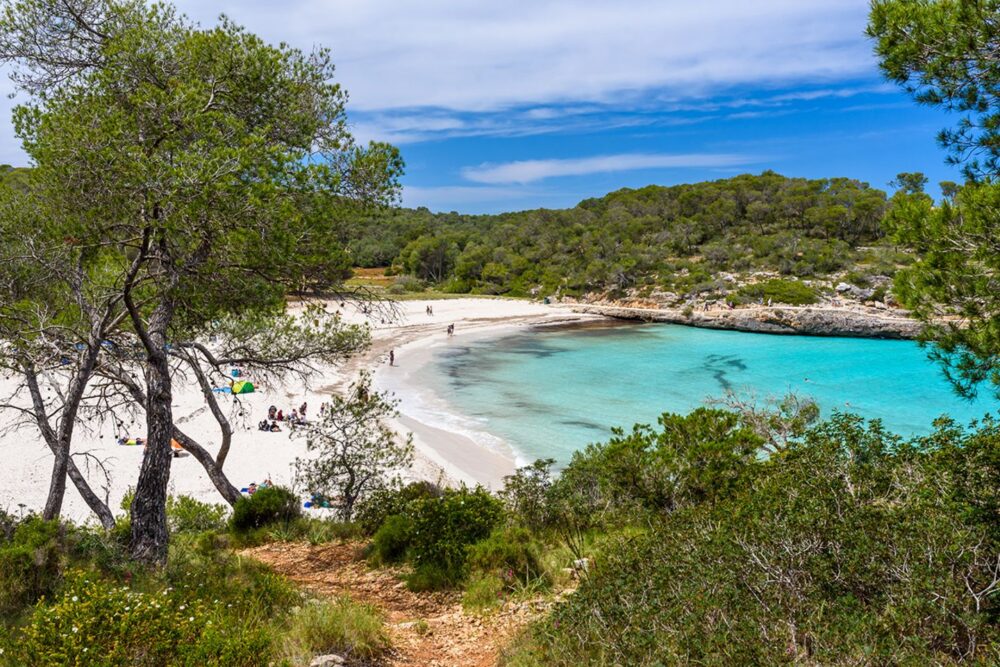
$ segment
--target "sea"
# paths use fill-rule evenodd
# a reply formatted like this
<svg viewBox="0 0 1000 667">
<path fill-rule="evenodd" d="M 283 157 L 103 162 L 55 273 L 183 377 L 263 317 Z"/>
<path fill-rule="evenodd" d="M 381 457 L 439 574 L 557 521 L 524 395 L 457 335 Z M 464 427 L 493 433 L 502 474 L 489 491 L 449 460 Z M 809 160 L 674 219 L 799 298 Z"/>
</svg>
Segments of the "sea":
<svg viewBox="0 0 1000 667">
<path fill-rule="evenodd" d="M 424 392 L 420 400 L 401 407 L 423 421 L 473 437 L 478 443 L 511 448 L 522 465 L 539 458 L 554 458 L 560 465 L 568 462 L 573 452 L 591 443 L 606 440 L 614 427 L 629 429 L 636 423 L 654 424 L 662 413 L 686 413 L 731 393 L 760 402 L 792 392 L 816 400 L 825 418 L 837 411 L 854 413 L 866 419 L 880 419 L 889 429 L 906 437 L 929 434 L 937 417 L 947 414 L 963 425 L 1000 410 L 1000 403 L 987 386 L 975 402 L 960 398 L 923 347 L 912 341 L 756 334 L 661 324 L 631 324 L 610 326 L 536 327 L 483 336 L 456 337 L 428 350 L 411 380 Z"/>
</svg>

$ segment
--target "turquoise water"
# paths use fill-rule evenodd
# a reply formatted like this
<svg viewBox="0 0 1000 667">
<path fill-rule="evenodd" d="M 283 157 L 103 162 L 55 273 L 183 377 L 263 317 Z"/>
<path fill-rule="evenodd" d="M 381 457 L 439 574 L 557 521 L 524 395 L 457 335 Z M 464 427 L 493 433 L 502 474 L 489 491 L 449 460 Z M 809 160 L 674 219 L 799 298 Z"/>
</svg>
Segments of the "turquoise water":
<svg viewBox="0 0 1000 667">
<path fill-rule="evenodd" d="M 654 422 L 663 411 L 684 413 L 729 390 L 761 396 L 779 396 L 791 391 L 816 399 L 826 417 L 835 409 L 882 420 L 892 430 L 905 436 L 929 433 L 934 418 L 946 413 L 963 423 L 1000 408 L 993 396 L 970 403 L 957 397 L 939 370 L 916 343 L 905 341 L 765 335 L 657 324 L 583 329 L 540 328 L 492 339 L 461 341 L 435 352 L 429 373 L 422 374 L 432 390 L 461 414 L 475 421 L 477 428 L 507 441 L 524 461 L 551 456 L 564 464 L 575 450 L 608 437 L 611 427 Z"/>
</svg>

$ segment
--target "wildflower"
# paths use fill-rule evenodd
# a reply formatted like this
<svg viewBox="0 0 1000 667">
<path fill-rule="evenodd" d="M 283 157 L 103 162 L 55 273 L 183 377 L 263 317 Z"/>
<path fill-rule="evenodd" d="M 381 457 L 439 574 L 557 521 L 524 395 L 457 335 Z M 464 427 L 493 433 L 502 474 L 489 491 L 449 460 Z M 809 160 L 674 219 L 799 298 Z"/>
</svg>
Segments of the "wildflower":
<svg viewBox="0 0 1000 667">
<path fill-rule="evenodd" d="M 78 633 L 78 628 L 77 626 L 73 626 L 72 629 L 73 634 Z"/>
<path fill-rule="evenodd" d="M 71 597 L 72 602 L 77 602 L 78 600 L 78 596 L 75 595 Z"/>
</svg>

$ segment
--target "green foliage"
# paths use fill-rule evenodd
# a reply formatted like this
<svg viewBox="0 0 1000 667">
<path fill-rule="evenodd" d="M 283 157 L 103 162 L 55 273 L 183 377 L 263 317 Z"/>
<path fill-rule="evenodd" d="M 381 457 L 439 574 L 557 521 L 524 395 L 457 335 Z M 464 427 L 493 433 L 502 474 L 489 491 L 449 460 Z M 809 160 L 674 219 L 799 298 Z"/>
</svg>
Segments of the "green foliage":
<svg viewBox="0 0 1000 667">
<path fill-rule="evenodd" d="M 314 655 L 336 653 L 352 661 L 367 661 L 381 656 L 389 650 L 391 645 L 380 614 L 373 606 L 356 602 L 345 596 L 331 601 L 322 602 L 312 601 L 298 609 L 291 617 L 281 656 L 297 665 L 308 665 Z"/>
<path fill-rule="evenodd" d="M 539 549 L 531 532 L 527 528 L 511 528 L 497 529 L 486 539 L 475 544 L 468 551 L 468 565 L 471 570 L 495 575 L 499 578 L 505 590 L 511 590 L 540 580 L 547 584 L 547 575 L 540 561 Z"/>
<path fill-rule="evenodd" d="M 451 569 L 432 563 L 425 563 L 415 567 L 413 571 L 404 578 L 408 589 L 413 592 L 432 592 L 452 589 L 460 583 L 460 575 Z"/>
<path fill-rule="evenodd" d="M 548 502 L 548 495 L 553 482 L 551 469 L 555 462 L 555 459 L 538 459 L 531 465 L 517 469 L 514 474 L 504 478 L 504 486 L 499 495 L 506 507 L 508 520 L 537 531 L 549 526 L 553 519 Z"/>
<path fill-rule="evenodd" d="M 57 522 L 49 522 L 36 517 L 30 517 L 17 525 L 9 541 L 0 542 L 0 617 L 11 618 L 24 607 L 51 593 L 60 582 L 64 556 L 67 546 L 66 529 Z"/>
<path fill-rule="evenodd" d="M 396 486 L 391 486 L 379 489 L 374 492 L 360 504 L 355 517 L 358 523 L 368 535 L 375 534 L 389 516 L 403 514 L 411 502 L 419 499 L 440 497 L 443 492 L 437 485 L 426 481 L 416 481 L 400 487 Z"/>
<path fill-rule="evenodd" d="M 585 527 L 647 514 L 661 514 L 694 504 L 711 503 L 726 498 L 751 480 L 759 466 L 758 455 L 765 440 L 743 423 L 737 414 L 722 410 L 699 408 L 688 415 L 663 414 L 658 421 L 662 430 L 656 431 L 645 425 L 636 425 L 629 434 L 619 429 L 607 443 L 593 444 L 574 454 L 569 464 L 553 487 L 550 495 L 562 522 L 569 520 L 582 523 Z"/>
<path fill-rule="evenodd" d="M 184 647 L 196 642 L 208 617 L 206 607 L 176 592 L 165 591 L 161 594 L 132 591 L 126 587 L 109 586 L 77 575 L 58 599 L 38 610 L 22 633 L 17 652 L 26 664 L 39 665 L 95 664 L 112 665 L 161 665 L 175 659 Z"/>
<path fill-rule="evenodd" d="M 498 575 L 481 573 L 473 575 L 465 585 L 462 600 L 464 610 L 474 612 L 487 610 L 498 605 L 504 600 L 505 588 L 504 582 Z"/>
<path fill-rule="evenodd" d="M 507 664 L 577 665 L 653 664 L 992 664 L 998 657 L 1000 599 L 996 587 L 1000 549 L 996 528 L 997 453 L 1000 445 L 996 423 L 989 422 L 971 435 L 947 422 L 931 437 L 906 442 L 856 417 L 837 415 L 758 466 L 752 484 L 745 482 L 714 502 L 690 504 L 649 523 L 644 535 L 614 538 L 580 588 L 534 628 Z"/>
<path fill-rule="evenodd" d="M 794 280 L 772 279 L 765 282 L 747 285 L 740 289 L 740 294 L 753 299 L 793 305 L 806 305 L 816 303 L 818 299 L 816 292 L 813 288 L 799 281 Z"/>
<path fill-rule="evenodd" d="M 227 516 L 229 512 L 228 508 L 222 505 L 202 502 L 185 495 L 168 497 L 166 509 L 168 525 L 173 533 L 188 532 L 220 531 L 225 529 Z"/>
<path fill-rule="evenodd" d="M 501 519 L 503 505 L 481 486 L 471 490 L 463 487 L 459 489 L 447 489 L 439 498 L 422 498 L 411 503 L 406 515 L 411 523 L 411 535 L 409 553 L 417 572 L 437 572 L 453 582 L 459 581 L 465 576 L 467 550 L 472 545 L 488 536 Z"/>
<path fill-rule="evenodd" d="M 901 86 L 921 104 L 942 108 L 961 114 L 956 127 L 943 130 L 939 135 L 939 142 L 949 150 L 951 164 L 964 164 L 966 176 L 972 178 L 997 174 L 1000 168 L 1000 70 L 995 53 L 996 23 L 1000 15 L 1000 9 L 995 2 L 956 0 L 876 0 L 871 7 L 868 35 L 876 40 L 876 51 L 882 71 L 888 78 Z"/>
<path fill-rule="evenodd" d="M 278 486 L 270 486 L 259 490 L 252 495 L 241 498 L 234 507 L 230 524 L 235 532 L 240 533 L 278 523 L 289 523 L 301 516 L 300 502 L 296 495 L 291 490 Z"/>
<path fill-rule="evenodd" d="M 1000 369 L 997 364 L 997 356 L 1000 351 L 1000 295 L 992 278 L 1000 267 L 1000 255 L 996 251 L 996 240 L 1000 238 L 1000 217 L 996 213 L 1000 200 L 1000 186 L 989 184 L 965 185 L 952 201 L 934 209 L 927 195 L 898 193 L 893 199 L 894 205 L 887 222 L 897 240 L 914 248 L 918 254 L 918 261 L 896 276 L 896 292 L 902 302 L 927 324 L 923 338 L 935 343 L 930 355 L 941 364 L 957 391 L 965 397 L 974 397 L 983 384 L 1000 393 Z M 951 320 L 942 320 L 941 313 L 956 316 Z"/>
<path fill-rule="evenodd" d="M 377 242 L 382 258 L 395 247 L 397 268 L 414 276 L 440 284 L 450 293 L 577 296 L 589 292 L 617 294 L 644 288 L 664 289 L 684 298 L 703 292 L 725 297 L 727 290 L 714 279 L 721 273 L 763 270 L 795 277 L 828 276 L 860 260 L 859 246 L 877 244 L 883 235 L 880 224 L 886 205 L 886 194 L 858 181 L 842 178 L 815 180 L 788 178 L 769 172 L 710 182 L 670 187 L 650 186 L 636 190 L 624 189 L 565 210 L 536 210 L 488 216 L 431 213 L 425 209 L 400 210 L 360 221 L 345 232 L 347 246 L 364 249 Z"/>
<path fill-rule="evenodd" d="M 409 519 L 401 515 L 394 515 L 386 518 L 373 537 L 372 546 L 372 555 L 379 563 L 401 563 L 405 558 L 413 536 Z"/>
<path fill-rule="evenodd" d="M 868 34 L 876 40 L 876 50 L 883 73 L 910 93 L 920 103 L 961 113 L 956 126 L 939 133 L 939 141 L 949 152 L 949 162 L 963 167 L 969 182 L 963 189 L 952 183 L 942 183 L 943 203 L 939 207 L 922 191 L 928 180 L 921 174 L 900 174 L 887 223 L 897 240 L 916 250 L 920 260 L 896 278 L 896 288 L 902 302 L 927 324 L 925 338 L 937 343 L 932 352 L 960 394 L 971 398 L 985 382 L 1000 393 L 1000 373 L 997 362 L 1000 351 L 1000 300 L 995 278 L 1000 262 L 997 249 L 1000 238 L 1000 218 L 997 214 L 1000 191 L 995 179 L 1000 170 L 1000 66 L 996 57 L 996 25 L 1000 17 L 999 3 L 950 0 L 879 0 L 872 3 Z M 941 314 L 955 316 L 946 321 Z"/>
<path fill-rule="evenodd" d="M 305 439 L 311 456 L 297 459 L 295 464 L 297 484 L 312 494 L 336 500 L 335 506 L 340 517 L 350 523 L 357 504 L 379 489 L 398 485 L 398 472 L 408 467 L 412 460 L 413 448 L 411 435 L 401 440 L 386 422 L 396 415 L 396 401 L 387 394 L 372 390 L 370 373 L 363 372 L 343 396 L 335 393 L 327 409 L 319 419 L 297 427 L 292 436 Z"/>
</svg>

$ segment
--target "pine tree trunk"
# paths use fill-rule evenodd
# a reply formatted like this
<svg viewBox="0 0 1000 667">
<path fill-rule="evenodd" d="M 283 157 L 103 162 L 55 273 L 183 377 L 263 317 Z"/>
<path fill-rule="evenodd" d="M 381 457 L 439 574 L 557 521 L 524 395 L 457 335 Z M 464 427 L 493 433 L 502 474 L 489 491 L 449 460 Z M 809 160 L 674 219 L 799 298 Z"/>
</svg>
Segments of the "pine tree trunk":
<svg viewBox="0 0 1000 667">
<path fill-rule="evenodd" d="M 166 351 L 166 333 L 174 311 L 168 299 L 156 308 L 150 319 L 148 334 L 144 341 L 148 357 L 145 371 L 147 438 L 144 456 L 131 507 L 131 530 L 130 555 L 136 561 L 160 566 L 166 562 L 169 538 L 166 515 L 167 488 L 172 458 L 171 441 L 173 433 L 172 400 L 172 386 L 169 363 Z"/>
</svg>

